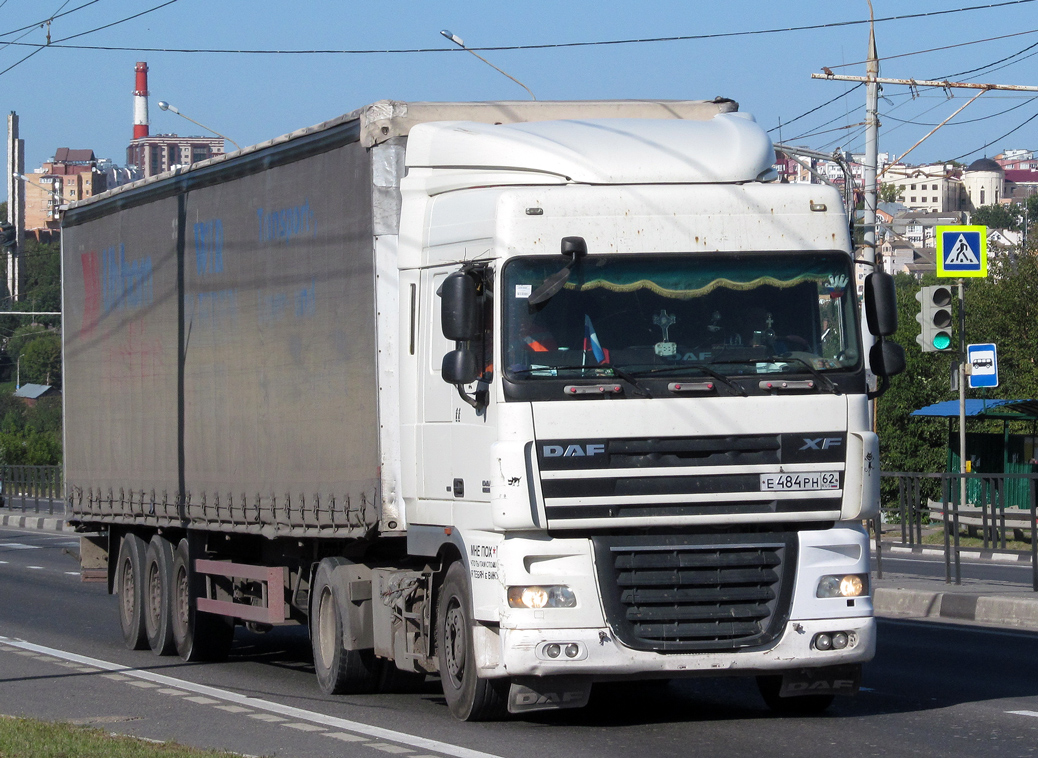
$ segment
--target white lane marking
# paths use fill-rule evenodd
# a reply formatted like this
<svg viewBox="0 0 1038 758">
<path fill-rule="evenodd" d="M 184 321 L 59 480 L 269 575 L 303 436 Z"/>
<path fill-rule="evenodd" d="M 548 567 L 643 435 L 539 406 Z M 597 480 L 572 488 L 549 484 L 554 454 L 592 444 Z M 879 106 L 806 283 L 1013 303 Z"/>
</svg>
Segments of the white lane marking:
<svg viewBox="0 0 1038 758">
<path fill-rule="evenodd" d="M 80 576 L 80 572 L 76 571 L 65 571 L 67 572 L 63 572 L 67 575 L 76 576 Z"/>
<path fill-rule="evenodd" d="M 9 562 L 4 560 L 0 560 L 0 564 L 8 564 Z"/>
<path fill-rule="evenodd" d="M 210 698 L 202 696 L 192 696 L 184 698 L 185 700 L 204 705 L 210 705 L 219 703 L 221 701 Z M 180 694 L 185 694 L 181 692 Z M 159 690 L 160 692 L 163 690 Z"/>
<path fill-rule="evenodd" d="M 268 713 L 255 713 L 250 715 L 250 717 L 261 721 L 272 723 L 278 723 L 285 722 L 287 719 Z"/>
<path fill-rule="evenodd" d="M 41 546 L 37 545 L 33 545 L 21 543 L 11 542 L 9 543 L 0 543 L 0 548 L 7 548 L 19 550 L 28 549 L 41 549 Z"/>
<path fill-rule="evenodd" d="M 1024 710 L 1018 711 L 1006 711 L 1007 714 L 1015 715 L 1019 715 L 1033 717 L 1038 718 L 1038 712 L 1034 711 Z"/>
<path fill-rule="evenodd" d="M 332 732 L 328 733 L 324 733 L 324 736 L 340 740 L 346 742 L 363 742 L 367 741 L 367 738 L 360 735 L 347 732 Z"/>
<path fill-rule="evenodd" d="M 45 568 L 42 566 L 30 565 L 26 568 L 33 570 L 42 570 Z"/>
<path fill-rule="evenodd" d="M 249 709 L 238 706 L 232 705 L 218 705 L 214 707 L 227 712 L 239 714 L 244 713 L 250 713 Z"/>
<path fill-rule="evenodd" d="M 324 732 L 324 727 L 313 724 L 302 722 L 298 723 L 285 723 L 284 726 L 306 732 Z"/>
<path fill-rule="evenodd" d="M 341 718 L 240 694 L 235 692 L 109 662 L 0 635 L 0 642 L 33 653 L 41 653 L 115 672 L 134 678 L 170 687 L 176 687 L 229 702 L 302 721 L 306 721 L 394 742 L 459 758 L 501 758 L 492 754 L 364 723 Z"/>
</svg>

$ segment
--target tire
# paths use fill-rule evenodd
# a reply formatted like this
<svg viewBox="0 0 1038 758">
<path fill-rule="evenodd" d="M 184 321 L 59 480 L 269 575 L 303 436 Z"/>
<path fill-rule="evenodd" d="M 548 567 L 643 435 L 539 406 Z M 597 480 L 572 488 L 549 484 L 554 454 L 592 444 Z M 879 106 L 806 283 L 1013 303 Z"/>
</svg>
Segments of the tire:
<svg viewBox="0 0 1038 758">
<path fill-rule="evenodd" d="M 785 716 L 808 716 L 819 715 L 829 708 L 834 700 L 834 696 L 830 694 L 807 695 L 792 697 L 780 697 L 779 693 L 781 688 L 782 677 L 779 675 L 757 676 L 757 684 L 761 695 L 766 704 L 774 713 Z"/>
<path fill-rule="evenodd" d="M 144 561 L 146 546 L 143 540 L 132 532 L 125 533 L 120 542 L 114 589 L 118 597 L 120 625 L 125 645 L 129 650 L 142 650 L 149 647 L 145 626 L 144 607 Z"/>
<path fill-rule="evenodd" d="M 383 661 L 376 657 L 373 650 L 346 650 L 343 646 L 343 629 L 342 610 L 335 592 L 335 569 L 348 563 L 344 558 L 324 558 L 318 565 L 312 589 L 312 601 L 309 625 L 315 672 L 321 689 L 325 694 L 364 694 L 377 692 L 381 678 Z"/>
<path fill-rule="evenodd" d="M 501 719 L 507 712 L 507 696 L 510 683 L 507 679 L 484 679 L 477 676 L 473 646 L 471 596 L 466 570 L 462 561 L 450 565 L 438 596 L 436 611 L 436 649 L 443 692 L 451 713 L 461 721 L 488 721 Z"/>
<path fill-rule="evenodd" d="M 234 633 L 234 620 L 225 617 L 197 611 L 197 599 L 205 594 L 205 578 L 193 571 L 193 550 L 190 537 L 185 537 L 177 545 L 173 559 L 172 601 L 173 605 L 172 628 L 176 650 L 180 657 L 187 662 L 224 660 L 229 653 Z"/>
<path fill-rule="evenodd" d="M 144 598 L 143 611 L 148 644 L 154 653 L 161 656 L 170 655 L 176 651 L 173 636 L 172 624 L 173 618 L 172 595 L 173 549 L 170 541 L 156 533 L 152 538 L 146 550 L 143 577 L 144 581 L 143 592 Z"/>
</svg>

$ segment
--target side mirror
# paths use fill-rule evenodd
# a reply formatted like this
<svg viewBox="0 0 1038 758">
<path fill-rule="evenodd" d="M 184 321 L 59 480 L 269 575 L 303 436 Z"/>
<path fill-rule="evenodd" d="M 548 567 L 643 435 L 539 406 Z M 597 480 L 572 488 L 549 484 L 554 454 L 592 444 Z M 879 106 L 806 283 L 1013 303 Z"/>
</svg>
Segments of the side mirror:
<svg viewBox="0 0 1038 758">
<path fill-rule="evenodd" d="M 864 304 L 867 324 L 870 332 L 874 335 L 883 337 L 892 335 L 896 332 L 898 325 L 898 318 L 895 286 L 893 277 L 885 272 L 877 271 L 867 275 L 864 284 Z"/>
<path fill-rule="evenodd" d="M 457 341 L 469 341 L 481 338 L 480 315 L 479 301 L 476 283 L 473 277 L 459 271 L 451 274 L 445 279 L 440 290 L 441 300 L 441 322 L 443 334 L 447 339 Z"/>
<path fill-rule="evenodd" d="M 442 377 L 445 382 L 456 385 L 466 385 L 476 380 L 480 374 L 475 352 L 465 349 L 456 349 L 445 354 L 442 361 L 441 368 Z"/>
<path fill-rule="evenodd" d="M 869 356 L 871 369 L 877 376 L 886 378 L 902 373 L 906 367 L 905 353 L 902 347 L 895 343 L 881 339 L 871 347 Z"/>
</svg>

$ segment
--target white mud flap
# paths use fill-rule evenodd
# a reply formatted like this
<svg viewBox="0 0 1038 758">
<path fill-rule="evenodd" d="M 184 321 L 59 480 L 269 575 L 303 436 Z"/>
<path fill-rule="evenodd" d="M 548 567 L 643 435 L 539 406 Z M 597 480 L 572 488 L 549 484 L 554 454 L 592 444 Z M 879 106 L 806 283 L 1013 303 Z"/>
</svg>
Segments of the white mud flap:
<svg viewBox="0 0 1038 758">
<path fill-rule="evenodd" d="M 513 714 L 545 710 L 584 707 L 588 702 L 591 690 L 591 681 L 559 677 L 545 677 L 543 678 L 524 678 L 515 680 L 511 683 L 508 698 L 508 711 Z"/>
<path fill-rule="evenodd" d="M 839 666 L 799 669 L 785 672 L 782 676 L 782 680 L 779 697 L 791 697 L 811 695 L 832 695 L 853 696 L 859 691 L 861 680 L 861 664 L 848 664 Z"/>
</svg>

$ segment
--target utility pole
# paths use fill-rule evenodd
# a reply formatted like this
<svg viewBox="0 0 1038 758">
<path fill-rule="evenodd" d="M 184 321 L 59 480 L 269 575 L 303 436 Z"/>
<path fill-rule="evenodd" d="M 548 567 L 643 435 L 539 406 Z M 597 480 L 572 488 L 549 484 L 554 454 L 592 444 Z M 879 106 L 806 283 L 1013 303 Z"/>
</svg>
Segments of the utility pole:
<svg viewBox="0 0 1038 758">
<path fill-rule="evenodd" d="M 878 80 L 879 70 L 874 28 L 870 23 L 869 48 L 867 66 L 865 160 L 863 169 L 864 181 L 864 258 L 875 267 L 876 259 L 877 166 L 878 160 L 878 99 L 879 87 Z"/>
</svg>

